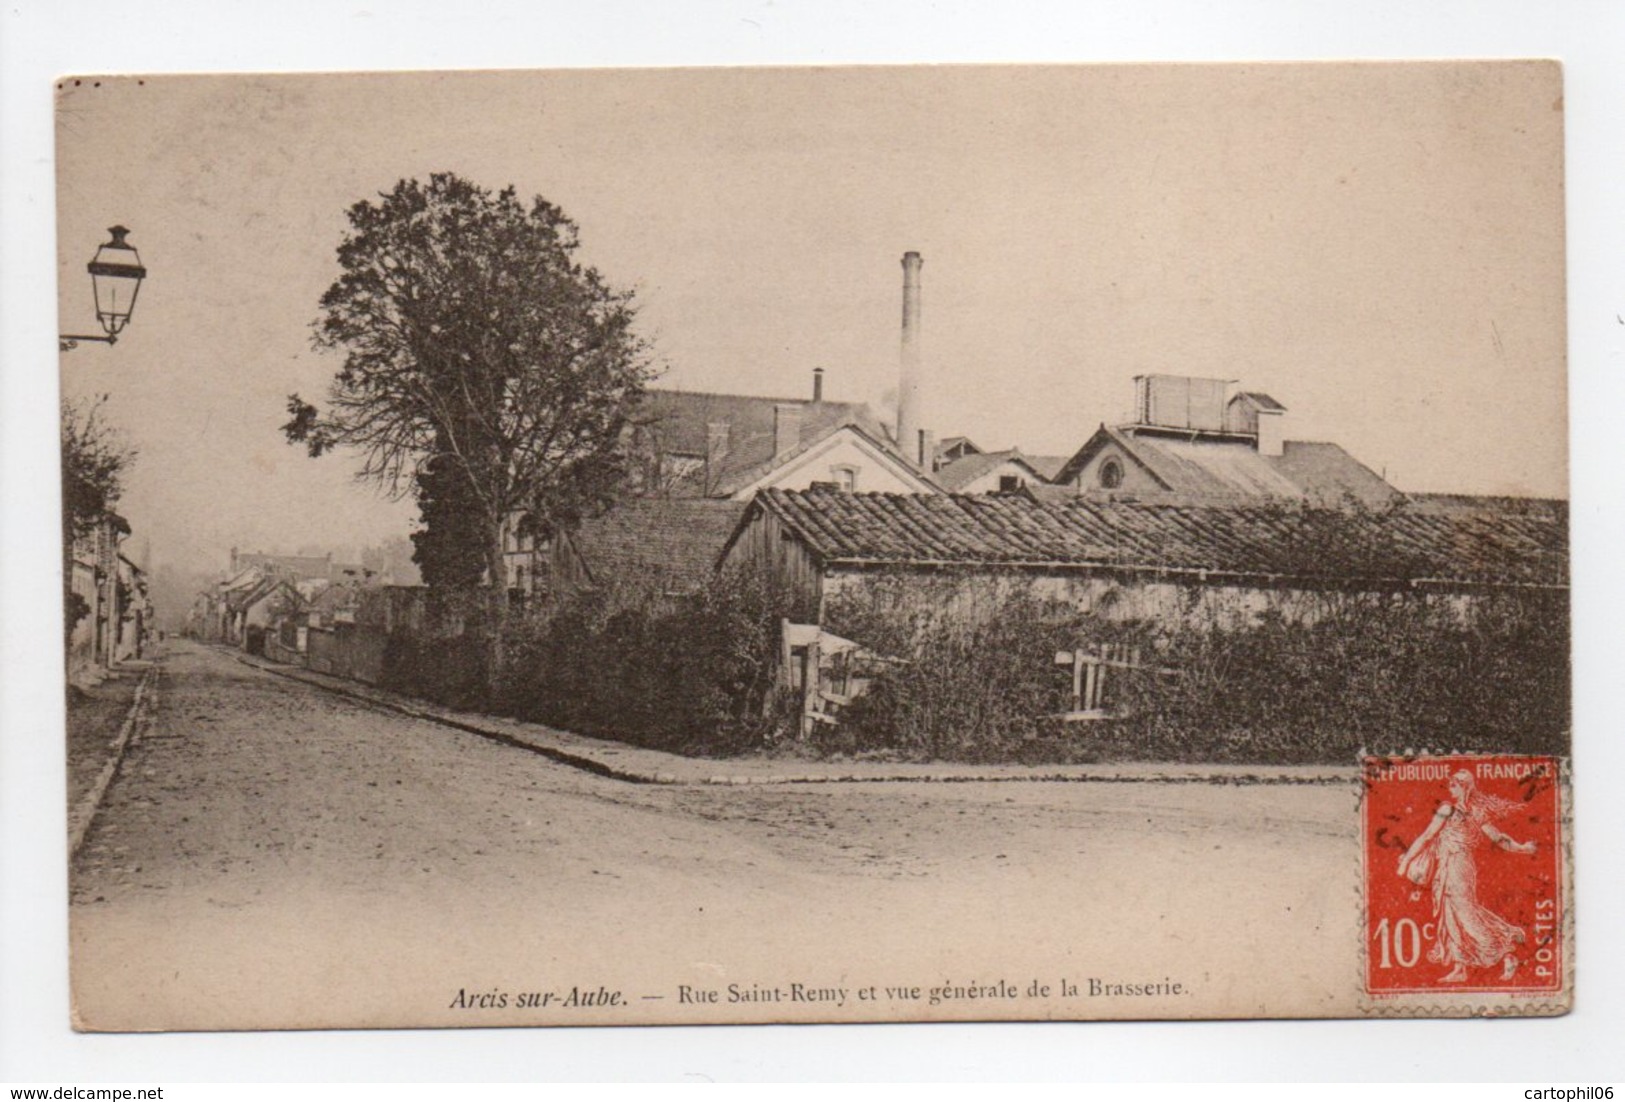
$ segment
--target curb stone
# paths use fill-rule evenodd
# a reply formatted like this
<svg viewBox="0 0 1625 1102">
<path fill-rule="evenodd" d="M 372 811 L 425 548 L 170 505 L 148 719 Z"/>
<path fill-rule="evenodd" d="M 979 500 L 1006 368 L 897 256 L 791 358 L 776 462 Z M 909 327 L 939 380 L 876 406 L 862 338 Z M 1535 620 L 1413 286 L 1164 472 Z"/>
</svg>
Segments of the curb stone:
<svg viewBox="0 0 1625 1102">
<path fill-rule="evenodd" d="M 593 758 L 538 744 L 504 732 L 390 700 L 377 694 L 347 689 L 303 676 L 299 668 L 257 663 L 247 655 L 233 654 L 237 661 L 252 668 L 300 682 L 381 710 L 387 710 L 412 718 L 452 728 L 535 753 L 561 764 L 609 778 L 637 784 L 659 783 L 644 775 L 617 769 Z"/>
<path fill-rule="evenodd" d="M 480 722 L 392 697 L 397 695 L 357 683 L 357 688 L 331 683 L 339 678 L 253 658 L 233 649 L 223 647 L 241 664 L 357 701 L 363 705 L 456 729 L 541 755 L 549 760 L 611 779 L 637 784 L 706 787 L 813 785 L 852 783 L 1126 783 L 1240 785 L 1346 785 L 1358 782 L 1358 767 L 1205 766 L 1188 764 L 1139 763 L 1122 766 L 1080 766 L 1071 771 L 1049 767 L 1007 767 L 983 768 L 943 765 L 908 771 L 855 772 L 837 767 L 828 772 L 767 772 L 744 774 L 715 772 L 716 763 L 635 747 L 610 744 L 565 748 L 544 741 L 548 735 L 506 728 L 526 726 L 518 721 Z M 620 759 L 615 765 L 602 760 L 598 755 Z M 638 758 L 651 759 L 638 764 L 620 764 Z M 554 738 L 579 739 L 583 737 L 555 734 Z"/>
</svg>

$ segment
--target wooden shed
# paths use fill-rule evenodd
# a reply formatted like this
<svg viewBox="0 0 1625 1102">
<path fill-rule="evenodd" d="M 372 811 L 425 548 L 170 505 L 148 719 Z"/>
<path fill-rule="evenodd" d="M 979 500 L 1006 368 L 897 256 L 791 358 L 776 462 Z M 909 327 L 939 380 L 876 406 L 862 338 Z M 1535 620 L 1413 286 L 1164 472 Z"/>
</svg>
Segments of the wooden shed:
<svg viewBox="0 0 1625 1102">
<path fill-rule="evenodd" d="M 721 564 L 750 564 L 765 571 L 794 595 L 799 616 L 819 624 L 828 597 L 874 576 L 936 578 L 946 573 L 985 580 L 989 588 L 1017 579 L 1047 595 L 1112 618 L 1179 619 L 1202 610 L 1242 616 L 1325 590 L 1421 591 L 1465 596 L 1499 588 L 1568 588 L 1567 506 L 1561 502 L 1511 504 L 1502 499 L 1421 499 L 1382 510 L 1353 510 L 1274 500 L 1233 502 L 1060 498 L 1045 494 L 949 495 L 851 494 L 815 487 L 806 491 L 766 490 L 756 496 L 722 551 Z"/>
</svg>

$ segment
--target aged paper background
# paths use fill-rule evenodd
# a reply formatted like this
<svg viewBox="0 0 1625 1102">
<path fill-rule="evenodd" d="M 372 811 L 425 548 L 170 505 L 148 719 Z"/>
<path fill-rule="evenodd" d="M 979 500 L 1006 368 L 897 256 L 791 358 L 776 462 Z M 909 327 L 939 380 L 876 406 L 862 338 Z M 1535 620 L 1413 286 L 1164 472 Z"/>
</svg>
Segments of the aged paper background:
<svg viewBox="0 0 1625 1102">
<path fill-rule="evenodd" d="M 264 428 L 289 391 L 319 392 L 333 362 L 303 349 L 344 201 L 440 167 L 549 194 L 582 223 L 583 254 L 617 283 L 637 285 L 668 388 L 781 394 L 826 362 L 832 386 L 882 403 L 894 377 L 897 245 L 927 253 L 926 360 L 938 433 L 1013 434 L 1029 453 L 1068 454 L 1123 402 L 1129 375 L 1149 370 L 1227 376 L 1292 400 L 1291 438 L 1338 441 L 1401 488 L 1549 498 L 1566 495 L 1560 69 L 1552 62 L 1400 65 L 839 69 L 251 77 L 77 77 L 59 84 L 59 223 L 63 243 L 87 240 L 86 219 L 117 208 L 172 270 L 113 355 L 65 357 L 71 396 L 97 371 L 142 453 L 122 509 L 161 560 L 217 569 L 223 546 L 357 545 L 404 531 L 362 511 L 388 507 L 352 487 L 348 455 L 310 464 Z M 285 790 L 227 766 L 108 814 L 133 826 L 79 859 L 87 880 L 101 852 L 100 888 L 75 889 L 72 945 L 77 1022 L 93 1030 L 802 1021 L 1342 1016 L 1359 1013 L 1352 785 L 972 784 L 928 794 L 905 783 L 774 793 L 715 792 L 641 801 L 602 789 L 482 787 L 472 757 L 439 760 L 383 757 L 369 769 L 373 789 L 429 769 L 456 773 L 494 853 L 561 820 L 577 859 L 488 860 L 340 784 L 306 812 L 324 825 L 282 835 L 254 806 Z M 168 810 L 223 800 L 242 808 L 217 822 L 249 843 L 185 861 L 174 878 L 142 865 L 139 815 L 188 831 Z M 160 716 L 154 735 L 251 741 L 259 731 L 222 724 L 202 691 Z M 376 835 L 381 867 L 321 858 L 323 844 Z M 1433 1008 L 1516 1007 L 1521 1000 L 1439 994 Z M 82 294 L 69 249 L 59 276 L 65 320 Z M 599 841 L 621 831 L 651 836 L 635 855 Z M 958 844 L 911 846 L 914 831 L 949 834 Z M 899 822 L 870 839 L 863 825 L 890 814 Z M 339 728 L 333 754 L 364 754 Z M 782 829 L 747 835 L 758 814 Z"/>
<path fill-rule="evenodd" d="M 331 901 L 333 897 L 326 894 L 320 894 L 320 899 L 304 899 L 294 896 L 287 897 L 289 921 L 283 924 L 283 928 L 273 933 L 273 938 L 288 938 L 285 944 L 291 952 L 297 952 L 296 946 L 303 932 L 309 930 L 307 923 L 320 923 L 325 915 L 322 910 L 323 900 Z M 1278 966 L 1274 954 L 1282 949 L 1278 940 L 1273 943 L 1263 944 L 1258 948 L 1259 958 L 1256 963 L 1263 972 L 1280 975 L 1270 971 Z M 345 991 L 335 991 L 334 1013 L 336 1014 L 335 1021 L 344 1021 L 346 1014 L 356 1014 L 356 1003 L 346 1003 L 346 998 L 353 998 L 354 991 L 346 995 Z M 1304 978 L 1309 985 L 1304 990 L 1313 990 L 1316 984 L 1315 971 L 1319 965 L 1314 962 L 1325 962 L 1314 951 L 1304 958 L 1311 965 L 1294 973 L 1295 977 Z M 882 951 L 870 958 L 886 962 L 886 968 L 906 956 L 911 946 L 886 946 L 896 952 Z M 1048 961 L 1054 961 L 1049 953 L 1028 961 L 1017 954 L 1011 957 L 1012 967 L 1019 965 L 1034 970 L 1043 969 Z M 154 934 L 158 928 L 158 922 L 151 926 L 133 926 L 127 932 L 132 938 L 132 944 L 146 944 L 146 936 Z M 752 962 L 768 969 L 783 969 L 783 957 L 778 954 L 770 954 L 764 961 Z M 410 931 L 411 936 L 425 935 L 434 936 L 446 935 L 446 930 L 423 930 L 423 927 Z M 514 914 L 510 921 L 510 928 L 520 928 L 523 924 L 523 917 Z M 1278 998 L 1282 993 L 1276 984 L 1276 990 L 1269 991 L 1265 998 Z M 236 1012 L 222 1006 L 216 1006 L 215 1010 L 228 1015 Z M 267 981 L 273 988 L 278 980 L 277 975 L 268 975 Z M 820 956 L 827 956 L 830 946 L 818 946 L 814 942 L 814 948 L 825 949 Z M 357 960 L 352 957 L 345 962 L 346 967 L 353 967 Z M 850 949 L 850 945 L 843 938 L 839 948 Z M 607 963 L 603 970 L 607 978 L 612 977 Z M 1309 1013 L 1304 1009 L 1293 1009 L 1288 1013 Z M 779 918 L 784 916 L 769 912 L 766 917 Z M 385 998 L 384 1003 L 395 1004 L 394 998 Z M 864 961 L 853 961 L 852 967 L 863 965 Z M 1302 1000 L 1298 1000 L 1293 1006 L 1302 1006 Z M 360 1024 L 351 1017 L 350 1024 Z M 228 1024 L 225 1018 L 217 1024 Z M 1289 1001 L 1298 996 L 1288 995 Z M 1590 952 L 1582 951 L 1588 957 Z M 1293 948 L 1302 948 L 1302 946 L 1293 946 Z M 851 959 L 850 952 L 846 955 Z M 677 951 L 682 951 L 681 945 Z M 403 923 L 404 926 L 412 923 Z M 225 937 L 229 940 L 229 935 Z"/>
</svg>

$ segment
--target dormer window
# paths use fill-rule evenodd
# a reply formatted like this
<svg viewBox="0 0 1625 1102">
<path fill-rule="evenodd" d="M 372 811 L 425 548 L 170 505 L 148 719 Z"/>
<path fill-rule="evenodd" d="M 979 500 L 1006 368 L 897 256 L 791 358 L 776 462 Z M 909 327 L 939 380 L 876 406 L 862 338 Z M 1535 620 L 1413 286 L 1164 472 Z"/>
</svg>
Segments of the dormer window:
<svg viewBox="0 0 1625 1102">
<path fill-rule="evenodd" d="M 1099 483 L 1102 488 L 1109 489 L 1116 489 L 1122 486 L 1124 475 L 1123 467 L 1120 462 L 1113 457 L 1103 462 L 1099 470 Z"/>
</svg>

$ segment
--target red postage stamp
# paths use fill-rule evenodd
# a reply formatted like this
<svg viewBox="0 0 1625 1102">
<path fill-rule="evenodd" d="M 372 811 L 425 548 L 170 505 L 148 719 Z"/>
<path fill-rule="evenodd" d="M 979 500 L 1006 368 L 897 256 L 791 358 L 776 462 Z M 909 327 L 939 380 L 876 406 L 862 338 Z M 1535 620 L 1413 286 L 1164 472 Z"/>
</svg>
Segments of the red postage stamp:
<svg viewBox="0 0 1625 1102">
<path fill-rule="evenodd" d="M 1364 773 L 1365 985 L 1369 995 L 1464 992 L 1531 993 L 1561 991 L 1564 978 L 1558 762 L 1552 757 L 1494 755 L 1366 759 Z"/>
</svg>

